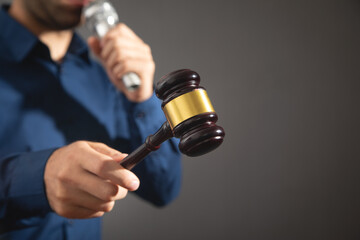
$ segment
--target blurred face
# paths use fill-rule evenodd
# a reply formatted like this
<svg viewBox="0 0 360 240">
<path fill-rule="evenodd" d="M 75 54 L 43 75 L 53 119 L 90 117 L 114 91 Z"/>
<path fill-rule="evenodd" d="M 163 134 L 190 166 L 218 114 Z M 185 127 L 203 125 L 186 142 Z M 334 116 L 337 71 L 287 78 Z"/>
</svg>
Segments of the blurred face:
<svg viewBox="0 0 360 240">
<path fill-rule="evenodd" d="M 44 27 L 48 29 L 55 30 L 62 30 L 74 28 L 80 24 L 82 16 L 82 8 L 91 0 L 21 0 L 24 8 L 34 20 L 35 20 Z"/>
</svg>

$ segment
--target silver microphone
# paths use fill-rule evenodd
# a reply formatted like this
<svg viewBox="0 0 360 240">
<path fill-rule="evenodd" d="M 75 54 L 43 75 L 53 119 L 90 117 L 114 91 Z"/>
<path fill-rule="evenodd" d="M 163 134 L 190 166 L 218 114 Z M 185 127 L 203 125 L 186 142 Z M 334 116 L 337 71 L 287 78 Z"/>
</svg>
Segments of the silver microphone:
<svg viewBox="0 0 360 240">
<path fill-rule="evenodd" d="M 84 9 L 84 14 L 86 22 L 86 26 L 88 27 L 91 32 L 99 38 L 102 38 L 108 31 L 119 23 L 119 18 L 117 13 L 114 7 L 109 1 L 105 0 L 97 0 L 89 3 Z M 141 85 L 141 81 L 138 75 L 134 72 L 130 72 L 125 74 L 122 78 L 124 84 L 128 91 L 133 91 L 137 89 Z"/>
</svg>

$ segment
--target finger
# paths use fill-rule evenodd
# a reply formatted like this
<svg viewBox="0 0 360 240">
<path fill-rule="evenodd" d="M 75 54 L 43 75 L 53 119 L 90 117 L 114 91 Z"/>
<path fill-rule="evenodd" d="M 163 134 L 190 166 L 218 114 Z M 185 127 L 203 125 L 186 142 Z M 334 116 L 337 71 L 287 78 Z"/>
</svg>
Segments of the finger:
<svg viewBox="0 0 360 240">
<path fill-rule="evenodd" d="M 131 101 L 135 102 L 139 102 L 144 101 L 152 96 L 153 92 L 153 84 L 152 80 L 154 72 L 155 66 L 154 62 L 150 61 L 134 60 L 130 60 L 119 64 L 115 66 L 113 72 L 111 72 L 110 79 L 113 84 L 121 91 L 125 93 L 126 97 Z M 133 72 L 137 74 L 140 78 L 142 82 L 140 86 L 136 91 L 130 92 L 126 89 L 122 80 L 123 76 L 129 72 Z"/>
<path fill-rule="evenodd" d="M 113 209 L 115 202 L 116 201 L 103 201 L 88 194 L 84 192 L 77 191 L 77 196 L 75 200 L 74 201 L 74 205 L 82 207 L 93 211 L 100 212 L 109 212 Z"/>
<path fill-rule="evenodd" d="M 105 42 L 102 39 L 101 44 L 102 47 L 100 55 L 102 59 L 106 61 L 106 60 L 109 56 L 112 51 L 113 51 L 116 40 L 117 39 L 110 39 Z"/>
<path fill-rule="evenodd" d="M 106 155 L 111 157 L 120 155 L 123 154 L 119 151 L 110 147 L 103 143 L 97 142 L 89 142 L 91 141 L 87 142 L 89 146 L 93 149 L 98 152 Z"/>
<path fill-rule="evenodd" d="M 140 182 L 136 175 L 130 171 L 122 167 L 118 162 L 114 161 L 109 161 L 105 163 L 104 164 L 102 168 L 99 172 L 100 177 L 105 178 L 103 179 L 108 179 L 113 183 L 119 185 L 124 188 L 130 191 L 134 191 L 138 189 Z"/>
<path fill-rule="evenodd" d="M 102 42 L 105 43 L 105 42 L 114 38 L 120 37 L 124 37 L 133 41 L 139 42 L 143 42 L 135 33 L 135 32 L 130 29 L 127 25 L 123 23 L 119 23 L 118 25 L 113 28 L 103 37 Z"/>
<path fill-rule="evenodd" d="M 149 61 L 153 61 L 151 54 L 147 54 L 143 51 L 139 51 L 139 49 L 124 48 L 120 48 L 116 51 L 113 51 L 106 60 L 106 64 L 107 68 L 113 70 L 116 65 L 121 64 L 129 60 Z"/>
<path fill-rule="evenodd" d="M 95 37 L 91 36 L 93 37 L 89 37 L 87 41 L 90 48 L 97 57 L 100 57 L 101 50 L 102 50 L 100 45 L 100 41 Z"/>
<path fill-rule="evenodd" d="M 101 57 L 105 60 L 113 50 L 115 45 L 123 47 L 135 47 L 143 45 L 144 43 L 133 31 L 124 24 L 119 24 L 118 26 L 110 30 L 101 40 L 100 46 L 101 45 L 102 46 Z"/>
<path fill-rule="evenodd" d="M 126 59 L 126 61 L 122 61 L 115 65 L 113 68 L 112 74 L 118 79 L 122 78 L 122 76 L 126 73 L 130 72 L 134 72 L 138 74 L 141 79 L 144 80 L 144 78 L 143 73 L 147 73 L 155 71 L 154 70 L 155 66 L 153 61 L 149 61 L 145 59 L 132 59 L 128 58 L 130 59 Z"/>
<path fill-rule="evenodd" d="M 107 212 L 111 211 L 114 205 L 114 200 L 106 201 L 105 201 L 94 196 L 84 191 L 82 191 L 76 188 L 67 188 L 66 191 L 66 196 L 70 196 L 70 198 L 65 201 L 64 200 L 64 204 L 70 204 L 91 210 L 96 211 Z"/>
<path fill-rule="evenodd" d="M 101 153 L 90 147 L 89 147 L 88 151 L 84 151 L 82 156 L 84 160 L 81 162 L 82 168 L 98 176 L 103 179 L 112 181 L 115 184 L 117 184 L 131 191 L 135 191 L 139 186 L 139 180 L 134 173 L 121 167 L 119 164 L 107 155 Z"/>
<path fill-rule="evenodd" d="M 78 183 L 78 188 L 104 201 L 109 201 L 123 199 L 127 195 L 127 191 L 126 189 L 119 186 L 108 181 L 104 180 L 93 174 L 88 172 L 82 177 L 82 181 Z"/>
<path fill-rule="evenodd" d="M 143 43 L 139 43 L 134 41 L 130 39 L 125 39 L 122 37 L 118 37 L 113 39 L 112 39 L 104 43 L 103 47 L 101 51 L 101 57 L 104 62 L 108 62 L 114 52 L 116 52 L 118 56 L 123 58 L 129 56 L 133 56 L 133 58 L 141 58 L 152 59 L 151 49 L 148 44 Z"/>
<path fill-rule="evenodd" d="M 85 219 L 97 217 L 100 217 L 104 215 L 104 212 L 102 211 L 96 211 L 85 208 L 79 206 L 68 204 L 69 205 L 65 205 L 60 208 L 56 210 L 56 213 L 61 216 L 71 219 Z"/>
<path fill-rule="evenodd" d="M 139 46 L 147 45 L 144 42 L 136 41 L 125 36 L 120 35 L 118 36 L 111 38 L 113 39 L 107 39 L 109 40 L 106 42 L 101 41 L 103 42 L 100 43 L 105 44 L 101 46 L 103 46 L 104 48 L 107 43 L 113 42 L 114 45 L 118 45 L 123 47 L 124 48 L 139 48 Z"/>
<path fill-rule="evenodd" d="M 114 156 L 113 159 L 115 161 L 118 163 L 120 163 L 124 158 L 128 156 L 128 154 L 124 153 L 123 153 L 120 155 Z"/>
<path fill-rule="evenodd" d="M 108 57 L 104 62 L 105 62 L 105 67 L 106 65 L 107 69 L 113 69 L 114 65 L 121 61 L 120 53 L 119 52 L 121 51 L 117 50 L 119 51 L 112 51 Z"/>
</svg>

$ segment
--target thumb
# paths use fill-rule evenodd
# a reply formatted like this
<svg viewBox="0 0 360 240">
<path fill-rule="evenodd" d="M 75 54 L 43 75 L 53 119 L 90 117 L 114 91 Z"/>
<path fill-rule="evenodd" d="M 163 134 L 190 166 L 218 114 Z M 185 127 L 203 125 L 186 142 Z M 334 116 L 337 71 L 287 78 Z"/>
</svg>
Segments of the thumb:
<svg viewBox="0 0 360 240">
<path fill-rule="evenodd" d="M 88 38 L 87 41 L 90 48 L 95 55 L 96 57 L 100 57 L 100 54 L 102 49 L 100 44 L 100 40 L 97 38 L 93 36 L 92 36 Z"/>
</svg>

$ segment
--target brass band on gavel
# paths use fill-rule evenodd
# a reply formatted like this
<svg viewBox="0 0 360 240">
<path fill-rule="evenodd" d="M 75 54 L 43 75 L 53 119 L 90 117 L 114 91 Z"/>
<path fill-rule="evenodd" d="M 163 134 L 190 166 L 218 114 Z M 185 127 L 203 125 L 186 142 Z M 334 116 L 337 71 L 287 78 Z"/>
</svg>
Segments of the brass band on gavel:
<svg viewBox="0 0 360 240">
<path fill-rule="evenodd" d="M 206 91 L 203 89 L 196 89 L 192 91 L 175 98 L 166 104 L 163 108 L 166 117 L 172 129 L 174 129 L 177 125 L 186 120 L 192 117 L 203 113 L 214 112 L 215 111 L 210 101 Z"/>
</svg>

